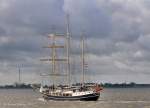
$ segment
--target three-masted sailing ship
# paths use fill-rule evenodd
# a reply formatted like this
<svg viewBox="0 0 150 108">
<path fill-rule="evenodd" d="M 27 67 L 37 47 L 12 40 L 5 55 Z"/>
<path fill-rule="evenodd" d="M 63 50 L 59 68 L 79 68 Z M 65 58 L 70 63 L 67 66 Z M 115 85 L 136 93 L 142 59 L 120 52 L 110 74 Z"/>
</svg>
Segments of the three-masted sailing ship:
<svg viewBox="0 0 150 108">
<path fill-rule="evenodd" d="M 52 42 L 51 45 L 46 46 L 45 48 L 50 48 L 51 50 L 51 58 L 47 59 L 40 59 L 43 61 L 50 61 L 52 66 L 52 73 L 48 75 L 53 76 L 66 76 L 68 84 L 66 85 L 62 85 L 64 84 L 60 85 L 62 86 L 53 84 L 52 85 L 46 88 L 45 88 L 42 86 L 41 85 L 40 91 L 42 94 L 44 98 L 44 99 L 49 100 L 58 100 L 65 101 L 63 100 L 71 101 L 75 100 L 86 101 L 94 101 L 98 100 L 99 96 L 100 96 L 100 92 L 102 89 L 99 85 L 94 83 L 94 84 L 89 85 L 89 84 L 84 83 L 84 76 L 85 72 L 84 65 L 85 67 L 84 49 L 84 38 L 82 37 L 81 45 L 82 47 L 82 56 L 81 54 L 82 62 L 81 64 L 82 68 L 82 83 L 81 83 L 78 85 L 71 85 L 70 74 L 71 76 L 70 59 L 70 44 L 71 46 L 70 39 L 69 21 L 67 18 L 67 31 L 65 35 L 59 34 L 53 33 L 55 34 L 50 34 L 49 37 Z M 56 72 L 57 62 L 65 62 L 66 64 L 66 73 L 64 74 Z M 60 49 L 60 48 L 65 50 L 66 53 L 66 57 L 62 58 L 58 58 L 56 49 Z M 58 45 L 58 43 L 56 43 L 56 39 L 60 39 L 60 37 L 64 39 L 65 41 L 65 45 Z"/>
</svg>

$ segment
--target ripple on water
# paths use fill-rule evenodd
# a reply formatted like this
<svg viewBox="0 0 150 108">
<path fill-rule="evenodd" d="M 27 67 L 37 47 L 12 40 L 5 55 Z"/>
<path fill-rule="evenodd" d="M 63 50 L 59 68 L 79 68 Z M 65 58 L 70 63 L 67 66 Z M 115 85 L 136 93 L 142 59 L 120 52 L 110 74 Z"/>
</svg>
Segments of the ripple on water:
<svg viewBox="0 0 150 108">
<path fill-rule="evenodd" d="M 86 102 L 78 101 L 45 101 L 39 93 L 36 93 L 31 90 L 0 90 L 0 108 L 150 108 L 150 89 L 105 89 L 102 93 L 100 99 L 97 101 Z"/>
</svg>

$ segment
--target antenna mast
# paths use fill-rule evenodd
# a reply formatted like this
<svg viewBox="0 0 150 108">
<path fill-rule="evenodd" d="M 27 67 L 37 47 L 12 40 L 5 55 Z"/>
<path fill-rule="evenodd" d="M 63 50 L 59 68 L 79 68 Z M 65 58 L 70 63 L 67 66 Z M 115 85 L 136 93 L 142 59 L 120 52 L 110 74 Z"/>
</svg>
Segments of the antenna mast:
<svg viewBox="0 0 150 108">
<path fill-rule="evenodd" d="M 21 78 L 20 74 L 21 70 L 19 65 L 19 69 L 18 73 L 19 71 L 18 76 L 19 74 L 18 79 L 19 82 L 17 83 L 21 84 L 21 80 L 20 76 Z"/>
</svg>

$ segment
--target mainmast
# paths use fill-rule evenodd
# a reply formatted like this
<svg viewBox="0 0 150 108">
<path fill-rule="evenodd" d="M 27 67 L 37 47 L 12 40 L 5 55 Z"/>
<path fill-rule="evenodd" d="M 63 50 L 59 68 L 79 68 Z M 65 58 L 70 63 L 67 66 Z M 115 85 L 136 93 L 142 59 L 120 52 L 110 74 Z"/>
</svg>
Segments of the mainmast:
<svg viewBox="0 0 150 108">
<path fill-rule="evenodd" d="M 66 39 L 67 43 L 66 41 L 67 46 L 66 44 L 67 50 L 67 73 L 68 75 L 67 74 L 68 78 L 68 86 L 70 87 L 71 86 L 70 77 L 71 77 L 70 70 L 70 34 L 69 25 L 70 27 L 69 22 L 69 14 L 67 14 L 66 19 L 67 31 L 66 35 Z"/>
</svg>

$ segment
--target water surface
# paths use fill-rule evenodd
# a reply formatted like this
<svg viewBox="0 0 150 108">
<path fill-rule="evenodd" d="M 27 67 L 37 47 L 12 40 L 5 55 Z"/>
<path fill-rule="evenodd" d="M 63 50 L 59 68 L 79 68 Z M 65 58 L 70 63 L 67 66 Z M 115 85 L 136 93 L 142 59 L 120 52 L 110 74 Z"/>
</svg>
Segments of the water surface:
<svg viewBox="0 0 150 108">
<path fill-rule="evenodd" d="M 10 90 L 2 89 L 0 91 L 0 108 L 150 108 L 150 88 L 122 88 L 120 89 L 104 89 L 99 100 L 95 102 L 87 102 L 75 101 L 71 102 L 67 101 L 44 101 L 41 95 L 31 90 L 24 90 L 8 89 Z"/>
</svg>

